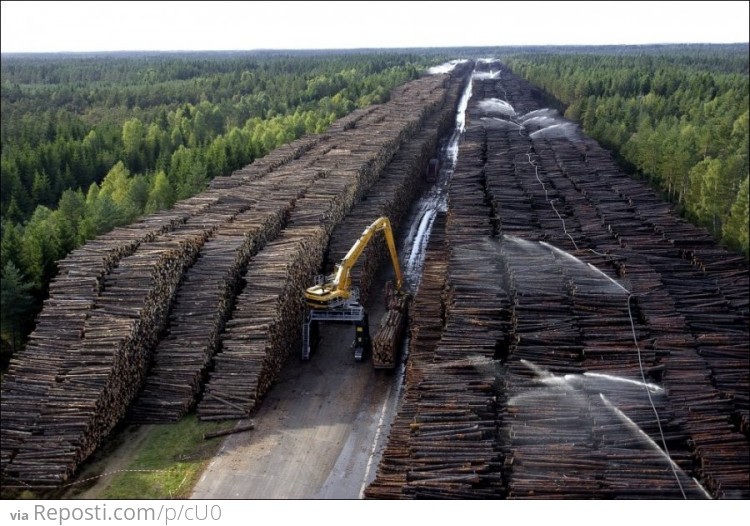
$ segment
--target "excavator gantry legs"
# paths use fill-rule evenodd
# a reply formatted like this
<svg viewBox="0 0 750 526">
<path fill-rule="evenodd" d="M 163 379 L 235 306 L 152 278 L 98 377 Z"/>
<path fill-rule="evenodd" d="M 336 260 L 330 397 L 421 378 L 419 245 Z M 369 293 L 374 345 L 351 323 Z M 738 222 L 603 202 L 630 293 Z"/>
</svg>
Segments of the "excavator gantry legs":
<svg viewBox="0 0 750 526">
<path fill-rule="evenodd" d="M 363 306 L 357 303 L 353 303 L 334 309 L 308 309 L 305 318 L 303 325 L 302 342 L 302 353 L 301 357 L 303 361 L 309 360 L 312 346 L 311 339 L 311 332 L 312 324 L 322 321 L 341 322 L 353 322 L 355 326 L 354 357 L 356 361 L 362 361 L 365 353 L 369 351 L 371 346 L 371 341 L 369 333 L 369 323 L 367 314 Z"/>
</svg>

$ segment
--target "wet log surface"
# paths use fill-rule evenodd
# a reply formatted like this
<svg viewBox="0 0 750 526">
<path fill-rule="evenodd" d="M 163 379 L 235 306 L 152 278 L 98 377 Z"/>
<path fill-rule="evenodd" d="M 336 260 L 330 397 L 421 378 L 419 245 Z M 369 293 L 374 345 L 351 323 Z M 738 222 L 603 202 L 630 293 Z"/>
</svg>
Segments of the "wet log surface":
<svg viewBox="0 0 750 526">
<path fill-rule="evenodd" d="M 681 220 L 653 190 L 627 177 L 602 148 L 582 134 L 577 126 L 542 108 L 532 88 L 499 64 L 479 64 L 467 113 L 467 127 L 450 187 L 447 224 L 436 224 L 426 259 L 423 281 L 411 308 L 411 349 L 404 396 L 375 479 L 365 492 L 368 498 L 705 498 L 746 498 L 750 496 L 748 434 L 748 261 L 718 247 L 708 233 Z"/>
</svg>

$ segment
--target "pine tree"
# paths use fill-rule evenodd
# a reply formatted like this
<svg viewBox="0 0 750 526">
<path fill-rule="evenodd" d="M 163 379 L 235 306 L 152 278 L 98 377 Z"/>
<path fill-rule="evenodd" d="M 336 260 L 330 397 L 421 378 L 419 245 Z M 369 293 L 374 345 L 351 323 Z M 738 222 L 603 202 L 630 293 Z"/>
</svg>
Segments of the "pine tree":
<svg viewBox="0 0 750 526">
<path fill-rule="evenodd" d="M 749 187 L 750 177 L 746 176 L 740 187 L 737 197 L 731 209 L 729 217 L 724 226 L 723 234 L 728 243 L 733 246 L 744 252 L 746 256 L 750 257 L 750 242 L 748 234 L 750 231 L 750 220 Z"/>
<path fill-rule="evenodd" d="M 19 339 L 23 333 L 22 324 L 32 306 L 32 297 L 29 291 L 33 286 L 24 280 L 21 273 L 11 260 L 4 265 L 0 278 L 0 323 L 3 339 L 7 338 L 10 344 L 11 353 L 15 352 L 18 346 Z"/>
</svg>

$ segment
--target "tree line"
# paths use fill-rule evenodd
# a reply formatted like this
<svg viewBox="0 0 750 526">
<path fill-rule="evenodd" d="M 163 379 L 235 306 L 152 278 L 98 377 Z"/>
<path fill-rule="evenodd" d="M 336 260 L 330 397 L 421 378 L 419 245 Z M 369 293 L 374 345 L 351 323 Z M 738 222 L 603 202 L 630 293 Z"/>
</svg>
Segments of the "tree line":
<svg viewBox="0 0 750 526">
<path fill-rule="evenodd" d="M 748 45 L 721 46 L 656 46 L 645 48 L 611 48 L 592 53 L 571 52 L 547 53 L 511 53 L 504 56 L 505 63 L 515 72 L 552 95 L 565 105 L 565 116 L 581 122 L 586 133 L 614 152 L 633 171 L 656 187 L 693 222 L 707 228 L 722 242 L 747 256 L 750 252 L 748 241 L 748 187 L 749 117 Z"/>
<path fill-rule="evenodd" d="M 1 61 L 2 85 L 1 110 L 0 203 L 3 358 L 25 340 L 57 269 L 56 262 L 91 238 L 200 192 L 213 177 L 228 174 L 303 134 L 324 131 L 333 121 L 357 108 L 386 101 L 392 88 L 417 77 L 424 68 L 425 58 L 406 53 L 370 53 L 313 55 L 229 53 L 183 54 L 3 55 Z"/>
<path fill-rule="evenodd" d="M 710 229 L 723 242 L 748 256 L 748 50 L 746 45 L 641 46 L 482 48 L 331 52 L 248 52 L 1 55 L 0 140 L 0 263 L 2 292 L 1 363 L 25 340 L 57 269 L 56 262 L 91 238 L 200 192 L 213 177 L 226 175 L 301 135 L 325 130 L 331 122 L 358 107 L 386 101 L 391 88 L 417 77 L 425 68 L 453 58 L 498 57 L 514 71 L 561 101 L 567 117 L 581 122 L 585 132 L 613 151 L 625 166 L 660 189 L 689 219 Z"/>
</svg>

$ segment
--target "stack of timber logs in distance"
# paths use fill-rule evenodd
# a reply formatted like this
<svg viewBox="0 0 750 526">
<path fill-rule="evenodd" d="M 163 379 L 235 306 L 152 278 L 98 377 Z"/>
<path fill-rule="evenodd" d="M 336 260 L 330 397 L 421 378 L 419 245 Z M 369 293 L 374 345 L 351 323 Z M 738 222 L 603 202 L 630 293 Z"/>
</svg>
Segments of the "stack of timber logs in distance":
<svg viewBox="0 0 750 526">
<path fill-rule="evenodd" d="M 222 349 L 216 356 L 202 400 L 198 405 L 198 416 L 206 421 L 250 416 L 279 373 L 281 366 L 292 351 L 298 348 L 304 311 L 302 302 L 303 292 L 322 265 L 324 252 L 336 227 L 374 185 L 380 186 L 382 173 L 401 148 L 410 150 L 422 123 L 442 108 L 450 91 L 444 85 L 444 80 L 426 77 L 392 93 L 392 101 L 374 111 L 364 112 L 350 123 L 343 126 L 336 139 L 338 145 L 315 159 L 311 166 L 324 175 L 296 203 L 278 243 L 271 242 L 250 262 L 245 279 L 247 286 L 237 299 L 235 308 L 222 336 Z"/>
<path fill-rule="evenodd" d="M 473 166 L 476 176 L 458 171 L 451 187 L 463 191 L 450 195 L 448 228 L 462 226 L 447 237 L 454 255 L 444 273 L 429 282 L 449 284 L 444 295 L 445 326 L 430 321 L 437 313 L 417 298 L 410 309 L 418 353 L 410 354 L 404 402 L 394 423 L 376 478 L 365 494 L 370 498 L 399 498 L 419 496 L 482 496 L 489 485 L 478 482 L 498 477 L 506 484 L 494 487 L 495 496 L 515 498 L 684 498 L 748 498 L 748 442 L 748 262 L 716 246 L 707 233 L 682 221 L 653 191 L 626 176 L 603 149 L 562 118 L 552 116 L 557 128 L 548 131 L 541 116 L 554 115 L 541 107 L 533 91 L 516 76 L 495 63 L 495 78 L 474 79 L 474 99 L 469 103 L 466 140 L 459 151 L 459 165 Z M 454 264 L 456 244 L 477 239 L 472 234 L 460 235 L 471 227 L 492 229 L 496 258 L 481 270 L 495 277 L 507 297 L 507 310 L 498 319 L 508 322 L 498 343 L 492 392 L 495 399 L 495 446 L 503 463 L 489 463 L 489 472 L 466 472 L 464 480 L 446 464 L 433 464 L 445 477 L 439 490 L 424 488 L 424 452 L 414 429 L 419 428 L 424 387 L 435 371 L 421 361 L 439 365 L 455 311 L 451 304 L 462 295 Z M 486 115 L 481 99 L 505 100 L 513 110 L 501 115 Z M 471 404 L 461 399 L 442 404 L 446 420 L 471 409 Z M 489 208 L 483 228 L 482 213 L 470 213 L 482 192 Z M 457 336 L 457 346 L 475 344 L 474 337 Z M 666 441 L 671 461 L 657 450 Z M 490 366 L 475 359 L 476 374 Z M 442 384 L 446 390 L 452 377 L 444 371 Z M 430 344 L 425 348 L 418 343 L 423 333 Z M 440 344 L 433 338 L 442 329 Z"/>
<path fill-rule="evenodd" d="M 331 138 L 331 133 L 308 135 L 281 146 L 247 166 L 235 171 L 229 177 L 215 177 L 208 186 L 212 189 L 231 189 L 240 187 L 243 191 L 247 191 L 246 185 L 263 178 L 281 167 L 289 164 L 307 155 L 315 149 L 323 148 Z"/>
<path fill-rule="evenodd" d="M 422 184 L 427 164 L 434 155 L 439 141 L 454 122 L 457 104 L 464 87 L 463 83 L 454 83 L 446 93 L 439 109 L 425 119 L 416 135 L 399 150 L 385 169 L 378 182 L 333 231 L 329 247 L 325 268 L 327 272 L 334 272 L 335 266 L 347 253 L 363 232 L 373 221 L 382 216 L 388 217 L 395 234 L 399 232 L 402 221 Z M 360 289 L 360 302 L 366 303 L 370 295 L 370 288 L 380 265 L 388 258 L 388 250 L 382 236 L 378 236 L 369 244 L 352 270 L 351 276 L 352 284 Z"/>
</svg>

